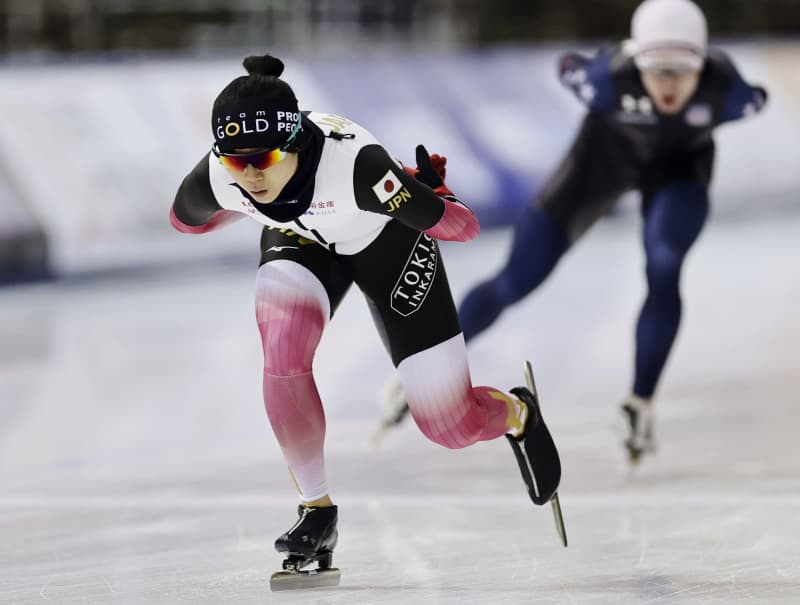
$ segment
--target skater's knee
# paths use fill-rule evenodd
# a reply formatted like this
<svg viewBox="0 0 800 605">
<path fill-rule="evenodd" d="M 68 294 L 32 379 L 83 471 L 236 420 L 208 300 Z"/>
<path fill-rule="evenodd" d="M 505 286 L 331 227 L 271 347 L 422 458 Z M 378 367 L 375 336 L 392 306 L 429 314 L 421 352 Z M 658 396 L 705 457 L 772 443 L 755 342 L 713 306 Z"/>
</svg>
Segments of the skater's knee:
<svg viewBox="0 0 800 605">
<path fill-rule="evenodd" d="M 314 355 L 329 317 L 329 303 L 323 286 L 311 272 L 295 263 L 275 261 L 266 264 L 259 269 L 256 288 L 256 319 L 263 347 L 265 372 L 278 376 L 300 374 L 310 371 Z"/>
<path fill-rule="evenodd" d="M 466 425 L 465 418 L 456 421 L 452 420 L 452 415 L 439 412 L 420 411 L 418 407 L 415 414 L 415 407 L 410 403 L 411 414 L 421 432 L 431 441 L 448 449 L 462 449 L 478 441 L 478 432 Z"/>
<path fill-rule="evenodd" d="M 683 252 L 676 247 L 665 244 L 657 246 L 648 251 L 646 270 L 648 281 L 651 288 L 658 289 L 670 289 L 677 288 L 684 256 Z"/>
<path fill-rule="evenodd" d="M 453 428 L 450 427 L 442 429 L 424 425 L 423 423 L 417 422 L 420 429 L 427 438 L 433 442 L 446 448 L 455 450 L 462 449 L 471 445 L 477 441 L 477 439 L 470 440 L 465 439 L 463 435 Z"/>
<path fill-rule="evenodd" d="M 258 324 L 264 356 L 264 370 L 270 374 L 283 376 L 306 373 L 311 370 L 313 359 L 321 337 L 325 323 L 321 310 L 306 310 L 301 314 L 288 314 L 285 318 L 268 320 Z"/>
</svg>

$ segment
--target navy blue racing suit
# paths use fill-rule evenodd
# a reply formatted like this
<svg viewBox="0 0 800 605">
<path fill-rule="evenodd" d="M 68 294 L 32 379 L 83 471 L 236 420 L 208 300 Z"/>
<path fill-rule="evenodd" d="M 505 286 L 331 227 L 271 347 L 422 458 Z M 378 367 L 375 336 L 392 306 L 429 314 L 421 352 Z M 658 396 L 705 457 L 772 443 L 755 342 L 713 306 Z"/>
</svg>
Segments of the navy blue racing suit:
<svg viewBox="0 0 800 605">
<path fill-rule="evenodd" d="M 713 131 L 717 126 L 760 111 L 766 102 L 765 89 L 747 84 L 724 52 L 710 49 L 695 93 L 681 110 L 673 115 L 660 114 L 645 89 L 632 58 L 620 47 L 600 50 L 592 60 L 574 52 L 563 56 L 559 63 L 560 79 L 588 108 L 574 144 L 533 203 L 516 222 L 512 248 L 504 268 L 491 279 L 470 290 L 460 307 L 459 317 L 467 341 L 489 327 L 504 309 L 538 288 L 572 244 L 599 218 L 609 211 L 625 191 L 641 191 L 648 294 L 637 323 L 635 373 L 632 393 L 643 398 L 652 397 L 678 329 L 681 313 L 679 279 L 684 257 L 703 227 L 709 209 L 708 192 L 714 161 Z"/>
</svg>

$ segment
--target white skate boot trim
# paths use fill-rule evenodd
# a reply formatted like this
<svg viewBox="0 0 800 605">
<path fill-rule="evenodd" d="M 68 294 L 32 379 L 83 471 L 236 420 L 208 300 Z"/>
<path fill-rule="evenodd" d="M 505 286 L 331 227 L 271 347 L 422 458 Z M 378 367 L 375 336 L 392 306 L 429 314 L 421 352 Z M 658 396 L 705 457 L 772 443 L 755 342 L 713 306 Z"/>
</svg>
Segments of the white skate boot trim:
<svg viewBox="0 0 800 605">
<path fill-rule="evenodd" d="M 653 427 L 653 406 L 651 401 L 640 397 L 631 396 L 623 402 L 621 410 L 625 421 L 625 439 L 624 443 L 630 452 L 638 454 L 655 451 L 655 443 Z"/>
<path fill-rule="evenodd" d="M 394 422 L 397 417 L 402 414 L 407 404 L 405 392 L 401 382 L 397 374 L 393 374 L 389 380 L 381 387 L 380 398 L 382 405 L 384 423 L 389 423 Z"/>
<path fill-rule="evenodd" d="M 373 450 L 378 448 L 385 435 L 393 427 L 399 425 L 404 417 L 408 412 L 405 393 L 401 382 L 397 374 L 393 374 L 389 380 L 381 387 L 378 397 L 382 408 L 382 416 L 380 425 L 370 439 L 370 446 Z"/>
<path fill-rule="evenodd" d="M 518 438 L 523 435 L 530 411 L 527 405 L 523 402 L 521 400 L 515 399 L 517 410 L 519 425 L 521 427 L 517 434 L 513 436 Z"/>
</svg>

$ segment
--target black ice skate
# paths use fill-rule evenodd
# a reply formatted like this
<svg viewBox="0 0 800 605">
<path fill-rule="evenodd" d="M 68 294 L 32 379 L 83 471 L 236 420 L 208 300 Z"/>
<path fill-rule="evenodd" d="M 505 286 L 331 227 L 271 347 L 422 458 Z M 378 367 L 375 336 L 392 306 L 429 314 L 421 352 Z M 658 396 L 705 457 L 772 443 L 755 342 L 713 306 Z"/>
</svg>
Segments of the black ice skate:
<svg viewBox="0 0 800 605">
<path fill-rule="evenodd" d="M 530 499 L 539 506 L 551 501 L 557 531 L 564 546 L 567 547 L 567 538 L 557 491 L 561 477 L 561 465 L 557 449 L 542 416 L 530 362 L 526 362 L 525 371 L 527 387 L 516 387 L 510 391 L 528 407 L 528 414 L 523 435 L 516 437 L 506 435 L 514 452 L 523 478 L 527 486 Z"/>
<path fill-rule="evenodd" d="M 308 507 L 301 505 L 298 508 L 299 519 L 292 528 L 278 538 L 275 543 L 276 550 L 288 556 L 283 562 L 283 571 L 272 573 L 270 584 L 272 591 L 337 586 L 340 580 L 340 571 L 336 568 L 331 567 L 333 551 L 336 545 L 338 536 L 337 527 L 338 510 L 336 506 L 324 507 Z M 302 569 L 316 562 L 317 568 L 309 570 Z"/>
<path fill-rule="evenodd" d="M 622 404 L 621 409 L 624 421 L 626 434 L 624 445 L 628 453 L 630 463 L 635 465 L 639 463 L 644 453 L 652 453 L 656 450 L 653 428 L 653 410 L 650 401 L 636 397 L 631 397 Z"/>
</svg>

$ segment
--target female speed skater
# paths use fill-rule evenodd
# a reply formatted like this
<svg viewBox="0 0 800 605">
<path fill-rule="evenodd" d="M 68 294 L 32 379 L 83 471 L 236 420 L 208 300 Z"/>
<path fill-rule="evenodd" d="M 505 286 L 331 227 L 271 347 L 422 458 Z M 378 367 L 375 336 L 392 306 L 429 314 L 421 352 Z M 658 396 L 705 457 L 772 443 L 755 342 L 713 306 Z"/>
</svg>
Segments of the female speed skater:
<svg viewBox="0 0 800 605">
<path fill-rule="evenodd" d="M 366 129 L 343 117 L 325 113 L 299 111 L 293 88 L 279 77 L 285 68 L 280 59 L 267 55 L 243 60 L 248 74 L 236 78 L 220 92 L 212 107 L 213 146 L 181 183 L 169 217 L 174 228 L 185 233 L 204 234 L 245 215 L 263 225 L 260 264 L 256 278 L 256 318 L 263 349 L 263 397 L 268 417 L 300 495 L 299 520 L 275 541 L 277 551 L 285 554 L 284 571 L 272 576 L 274 589 L 338 583 L 338 571 L 330 567 L 337 538 L 337 509 L 329 493 L 324 461 L 325 416 L 311 367 L 322 333 L 352 283 L 360 287 L 404 387 L 413 419 L 428 438 L 442 446 L 455 449 L 507 435 L 533 502 L 543 504 L 555 497 L 561 474 L 558 453 L 539 412 L 535 396 L 524 386 L 507 392 L 488 387 L 472 387 L 465 345 L 436 240 L 469 241 L 480 232 L 477 220 L 443 183 L 444 161 L 417 146 L 417 168 L 402 168 Z M 318 567 L 309 573 L 301 568 L 316 562 Z"/>
<path fill-rule="evenodd" d="M 614 48 L 599 51 L 593 59 L 569 52 L 559 62 L 560 79 L 588 108 L 574 144 L 535 201 L 515 223 L 513 243 L 504 267 L 495 276 L 469 290 L 458 311 L 466 342 L 487 329 L 505 309 L 525 297 L 543 282 L 563 255 L 592 224 L 609 211 L 624 191 L 640 191 L 648 292 L 636 326 L 636 349 L 632 390 L 621 406 L 627 434 L 624 443 L 631 461 L 637 463 L 643 453 L 654 451 L 652 398 L 678 329 L 681 316 L 680 275 L 685 256 L 701 231 L 709 210 L 708 191 L 715 154 L 714 128 L 760 111 L 766 102 L 765 89 L 747 84 L 723 51 L 707 47 L 707 25 L 702 11 L 689 0 L 644 0 L 632 16 L 631 39 Z M 387 394 L 385 426 L 398 422 L 404 416 L 403 393 L 396 387 Z"/>
</svg>

